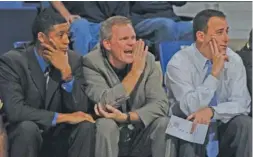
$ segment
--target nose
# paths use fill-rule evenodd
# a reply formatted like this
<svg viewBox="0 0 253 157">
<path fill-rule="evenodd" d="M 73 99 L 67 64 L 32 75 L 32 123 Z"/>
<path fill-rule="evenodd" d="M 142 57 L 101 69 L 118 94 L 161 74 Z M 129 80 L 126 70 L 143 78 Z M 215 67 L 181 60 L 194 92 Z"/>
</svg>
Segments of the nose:
<svg viewBox="0 0 253 157">
<path fill-rule="evenodd" d="M 228 43 L 229 39 L 228 33 L 226 31 L 223 36 L 223 39 L 225 43 Z"/>
<path fill-rule="evenodd" d="M 63 42 L 64 44 L 68 45 L 70 43 L 68 35 L 64 35 Z"/>
<path fill-rule="evenodd" d="M 132 46 L 136 43 L 136 39 L 134 38 L 135 39 L 130 38 L 128 41 L 128 45 L 131 46 Z"/>
</svg>

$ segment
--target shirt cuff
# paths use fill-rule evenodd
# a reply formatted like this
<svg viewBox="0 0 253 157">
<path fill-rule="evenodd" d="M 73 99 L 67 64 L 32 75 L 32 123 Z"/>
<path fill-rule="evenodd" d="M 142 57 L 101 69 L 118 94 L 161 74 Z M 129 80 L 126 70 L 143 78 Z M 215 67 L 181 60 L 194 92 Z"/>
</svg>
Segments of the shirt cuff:
<svg viewBox="0 0 253 157">
<path fill-rule="evenodd" d="M 72 80 L 69 81 L 62 84 L 62 88 L 66 91 L 70 93 L 71 92 L 72 92 L 73 87 L 73 83 L 75 79 L 74 78 L 73 76 Z"/>
<path fill-rule="evenodd" d="M 59 113 L 55 112 L 54 117 L 52 122 L 52 126 L 56 126 L 57 122 L 58 114 Z"/>
</svg>

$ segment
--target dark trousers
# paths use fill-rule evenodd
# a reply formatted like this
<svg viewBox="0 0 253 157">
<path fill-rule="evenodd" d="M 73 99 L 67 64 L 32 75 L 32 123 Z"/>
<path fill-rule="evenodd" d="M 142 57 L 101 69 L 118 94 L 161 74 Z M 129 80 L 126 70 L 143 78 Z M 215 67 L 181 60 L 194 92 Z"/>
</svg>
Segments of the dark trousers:
<svg viewBox="0 0 253 157">
<path fill-rule="evenodd" d="M 7 127 L 7 131 L 9 142 L 9 153 L 10 157 L 39 157 L 37 156 L 44 157 L 94 157 L 95 137 L 95 125 L 89 122 L 84 122 L 74 125 L 62 124 L 52 128 L 50 130 L 42 132 L 39 128 L 38 125 L 33 122 L 29 121 L 24 121 L 24 122 L 13 124 Z"/>
<path fill-rule="evenodd" d="M 232 119 L 227 123 L 226 124 L 222 124 L 218 127 L 219 147 L 219 153 L 218 157 L 252 157 L 252 122 L 251 117 L 242 115 L 241 116 L 237 116 Z M 194 144 L 186 141 L 180 140 L 179 149 L 179 157 L 204 157 L 206 156 L 205 145 Z"/>
</svg>

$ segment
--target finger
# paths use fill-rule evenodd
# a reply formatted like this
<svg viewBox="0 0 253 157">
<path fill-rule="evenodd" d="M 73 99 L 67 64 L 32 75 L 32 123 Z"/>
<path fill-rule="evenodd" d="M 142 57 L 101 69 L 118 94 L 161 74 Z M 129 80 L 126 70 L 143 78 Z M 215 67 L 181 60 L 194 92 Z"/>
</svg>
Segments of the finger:
<svg viewBox="0 0 253 157">
<path fill-rule="evenodd" d="M 108 111 L 107 113 L 102 107 L 102 105 L 98 105 L 98 110 L 99 114 L 106 118 L 110 118 L 109 117 Z"/>
<path fill-rule="evenodd" d="M 145 48 L 143 52 L 141 57 L 144 62 L 146 61 L 146 57 L 148 53 L 148 48 L 150 47 L 146 46 L 145 47 Z"/>
<path fill-rule="evenodd" d="M 95 120 L 92 118 L 87 118 L 86 116 L 86 120 L 92 123 L 95 123 Z"/>
<path fill-rule="evenodd" d="M 195 116 L 196 115 L 192 114 L 186 118 L 188 119 L 186 120 L 192 120 Z"/>
<path fill-rule="evenodd" d="M 192 134 L 195 130 L 197 125 L 197 121 L 194 120 L 192 124 L 192 127 L 190 133 Z"/>
<path fill-rule="evenodd" d="M 79 123 L 85 121 L 91 122 L 92 123 L 96 123 L 94 122 L 96 121 L 92 120 L 89 119 L 85 117 L 83 118 L 79 121 Z"/>
<path fill-rule="evenodd" d="M 51 57 L 52 53 L 52 52 L 48 50 L 43 50 L 43 55 L 50 55 Z"/>
<path fill-rule="evenodd" d="M 138 55 L 140 56 L 137 56 L 141 58 L 139 59 L 143 59 L 142 56 L 143 58 L 144 48 L 145 44 L 143 40 L 141 40 L 139 49 L 138 53 L 139 51 Z"/>
<path fill-rule="evenodd" d="M 209 125 L 211 121 L 210 119 L 208 120 L 206 120 L 205 123 L 207 125 Z"/>
<path fill-rule="evenodd" d="M 55 40 L 49 39 L 49 41 L 53 47 L 54 49 L 58 50 L 58 46 L 57 45 L 54 41 Z"/>
<path fill-rule="evenodd" d="M 41 46 L 46 49 L 52 52 L 56 51 L 55 50 L 51 45 L 45 43 L 41 43 Z"/>
<path fill-rule="evenodd" d="M 79 19 L 82 18 L 78 15 L 73 15 L 75 19 Z"/>
<path fill-rule="evenodd" d="M 136 44 L 134 46 L 134 56 L 135 58 L 138 57 L 139 50 L 141 39 L 140 39 L 138 40 L 137 40 Z"/>
<path fill-rule="evenodd" d="M 219 53 L 218 44 L 217 40 L 214 38 L 213 39 L 213 44 L 215 53 Z"/>
<path fill-rule="evenodd" d="M 101 116 L 98 110 L 98 106 L 99 105 L 95 104 L 94 109 L 95 113 L 97 116 Z"/>
<path fill-rule="evenodd" d="M 144 52 L 142 56 L 142 57 L 146 57 L 146 56 L 148 53 L 149 48 L 146 44 Z"/>
<path fill-rule="evenodd" d="M 215 56 L 214 46 L 213 45 L 213 41 L 212 40 L 214 39 L 211 39 L 209 43 L 210 48 L 211 50 L 212 56 Z"/>
<path fill-rule="evenodd" d="M 110 105 L 106 105 L 106 109 L 113 113 L 121 113 L 119 110 Z"/>
<path fill-rule="evenodd" d="M 43 54 L 42 56 L 46 59 L 50 61 L 51 61 L 52 57 L 51 55 Z"/>
</svg>

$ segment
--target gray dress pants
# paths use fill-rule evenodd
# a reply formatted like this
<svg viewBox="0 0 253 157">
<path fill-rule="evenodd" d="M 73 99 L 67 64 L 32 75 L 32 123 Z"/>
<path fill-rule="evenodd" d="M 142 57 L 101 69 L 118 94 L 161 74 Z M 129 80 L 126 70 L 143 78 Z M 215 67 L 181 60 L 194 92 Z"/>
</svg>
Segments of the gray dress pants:
<svg viewBox="0 0 253 157">
<path fill-rule="evenodd" d="M 151 155 L 154 157 L 176 157 L 176 146 L 178 140 L 172 137 L 165 134 L 166 128 L 169 122 L 169 117 L 161 117 L 152 122 L 148 127 L 140 129 L 138 133 L 132 140 L 127 156 L 140 157 L 147 157 Z M 121 146 L 120 135 L 121 133 L 119 125 L 115 121 L 110 119 L 101 118 L 96 121 L 97 130 L 96 137 L 96 142 L 95 157 L 117 157 L 123 155 L 118 152 L 121 152 Z M 123 154 L 124 156 L 127 154 Z"/>
<path fill-rule="evenodd" d="M 225 124 L 223 123 L 218 127 L 219 149 L 219 153 L 218 157 L 252 157 L 252 121 L 251 117 L 242 115 L 235 117 Z M 190 143 L 186 141 L 180 140 L 179 143 L 179 157 L 204 157 L 206 156 L 205 145 L 201 145 Z"/>
</svg>

